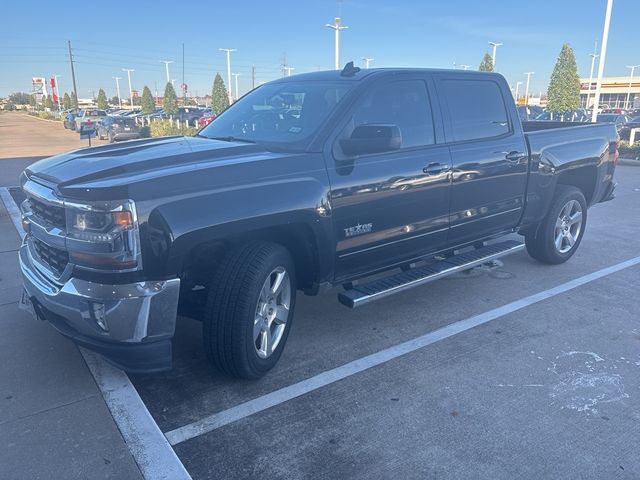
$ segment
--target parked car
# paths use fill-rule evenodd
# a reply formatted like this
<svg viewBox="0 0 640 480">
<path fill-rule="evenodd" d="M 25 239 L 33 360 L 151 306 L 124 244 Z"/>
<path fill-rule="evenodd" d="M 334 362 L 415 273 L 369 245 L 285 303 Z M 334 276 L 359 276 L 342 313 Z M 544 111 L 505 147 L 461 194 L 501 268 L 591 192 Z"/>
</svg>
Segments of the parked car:
<svg viewBox="0 0 640 480">
<path fill-rule="evenodd" d="M 605 108 L 599 113 L 606 114 L 628 115 L 628 110 L 621 108 Z"/>
<path fill-rule="evenodd" d="M 589 124 L 559 128 L 559 122 L 520 122 L 507 81 L 497 73 L 422 69 L 359 69 L 350 64 L 342 71 L 316 72 L 282 78 L 261 86 L 239 99 L 194 137 L 153 138 L 126 145 L 87 148 L 35 162 L 22 173 L 21 184 L 27 200 L 21 205 L 26 237 L 18 255 L 24 284 L 23 304 L 75 342 L 101 354 L 124 369 L 139 373 L 171 368 L 171 346 L 179 314 L 202 320 L 205 354 L 216 367 L 233 376 L 256 379 L 270 370 L 280 358 L 291 327 L 298 289 L 312 296 L 333 286 L 346 286 L 337 299 L 351 309 L 523 249 L 543 264 L 563 264 L 577 251 L 585 231 L 588 207 L 613 198 L 619 137 L 613 124 Z M 513 232 L 524 236 L 524 243 L 502 237 Z"/>
<path fill-rule="evenodd" d="M 601 114 L 597 115 L 596 123 L 612 123 L 616 125 L 617 130 L 621 137 L 624 136 L 628 137 L 629 133 L 629 129 L 628 125 L 630 118 L 625 115 L 611 113 L 607 114 Z"/>
<path fill-rule="evenodd" d="M 545 111 L 536 117 L 535 116 L 535 121 L 549 121 L 572 122 L 590 122 L 590 117 L 585 109 L 579 109 L 579 110 L 560 113 L 556 112 Z"/>
<path fill-rule="evenodd" d="M 194 124 L 199 118 L 203 116 L 204 112 L 200 108 L 194 107 L 179 107 L 177 112 L 170 115 L 165 112 L 165 118 L 171 118 L 174 120 L 178 120 L 182 122 L 186 121 L 191 124 Z"/>
<path fill-rule="evenodd" d="M 544 112 L 544 108 L 537 106 L 529 106 L 523 105 L 517 107 L 519 118 L 523 121 L 531 121 L 536 119 L 540 115 Z"/>
<path fill-rule="evenodd" d="M 65 117 L 64 116 L 63 125 L 65 129 L 77 130 L 76 129 L 76 125 L 75 121 L 77 114 L 75 113 L 67 113 Z"/>
<path fill-rule="evenodd" d="M 213 112 L 209 112 L 207 113 L 206 113 L 197 120 L 197 126 L 199 127 L 203 127 L 208 125 L 216 118 L 216 114 L 212 113 Z"/>
<path fill-rule="evenodd" d="M 106 112 L 104 110 L 94 109 L 87 109 L 85 110 L 81 110 L 74 120 L 75 122 L 75 130 L 80 131 L 81 125 L 90 122 L 96 124 L 100 123 L 101 120 L 107 116 Z"/>
<path fill-rule="evenodd" d="M 117 141 L 141 138 L 142 134 L 141 129 L 136 122 L 134 118 L 111 116 L 106 116 L 97 127 L 97 135 L 99 139 L 108 139 L 110 143 Z"/>
</svg>

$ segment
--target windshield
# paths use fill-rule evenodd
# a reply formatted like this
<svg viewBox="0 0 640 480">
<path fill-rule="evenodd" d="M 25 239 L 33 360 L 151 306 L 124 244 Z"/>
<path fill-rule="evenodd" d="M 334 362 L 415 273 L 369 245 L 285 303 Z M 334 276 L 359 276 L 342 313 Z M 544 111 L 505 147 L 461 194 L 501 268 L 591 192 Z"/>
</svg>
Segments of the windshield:
<svg viewBox="0 0 640 480">
<path fill-rule="evenodd" d="M 208 138 L 245 141 L 298 149 L 305 148 L 327 118 L 351 87 L 352 82 L 288 82 L 268 84 L 260 87 L 243 97 L 220 115 L 216 120 L 200 131 L 199 135 Z"/>
</svg>

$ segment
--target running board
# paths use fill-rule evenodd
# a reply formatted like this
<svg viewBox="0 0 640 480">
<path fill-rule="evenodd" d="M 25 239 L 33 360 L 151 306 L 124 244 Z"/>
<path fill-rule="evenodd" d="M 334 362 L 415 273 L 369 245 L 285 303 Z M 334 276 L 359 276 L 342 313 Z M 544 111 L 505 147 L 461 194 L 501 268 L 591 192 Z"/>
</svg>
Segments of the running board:
<svg viewBox="0 0 640 480">
<path fill-rule="evenodd" d="M 525 245 L 516 241 L 510 240 L 483 247 L 423 266 L 418 267 L 378 280 L 362 284 L 354 285 L 352 289 L 339 293 L 338 298 L 343 305 L 351 308 L 355 308 L 385 297 L 410 289 L 473 267 L 503 256 L 522 250 Z"/>
</svg>

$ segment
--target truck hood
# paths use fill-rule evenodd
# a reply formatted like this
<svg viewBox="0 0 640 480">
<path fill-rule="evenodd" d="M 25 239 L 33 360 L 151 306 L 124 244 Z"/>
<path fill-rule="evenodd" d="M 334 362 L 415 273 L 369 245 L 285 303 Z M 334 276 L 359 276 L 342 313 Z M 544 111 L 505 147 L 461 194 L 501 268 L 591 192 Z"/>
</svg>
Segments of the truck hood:
<svg viewBox="0 0 640 480">
<path fill-rule="evenodd" d="M 104 190 L 109 190 L 108 196 L 121 195 L 131 179 L 165 170 L 197 164 L 216 162 L 239 156 L 253 157 L 257 154 L 268 153 L 264 148 L 253 144 L 219 141 L 193 137 L 165 137 L 133 141 L 81 149 L 43 159 L 29 166 L 25 171 L 25 175 L 29 178 L 52 187 L 63 195 L 79 196 L 83 197 L 91 195 L 95 199 L 102 199 Z"/>
</svg>

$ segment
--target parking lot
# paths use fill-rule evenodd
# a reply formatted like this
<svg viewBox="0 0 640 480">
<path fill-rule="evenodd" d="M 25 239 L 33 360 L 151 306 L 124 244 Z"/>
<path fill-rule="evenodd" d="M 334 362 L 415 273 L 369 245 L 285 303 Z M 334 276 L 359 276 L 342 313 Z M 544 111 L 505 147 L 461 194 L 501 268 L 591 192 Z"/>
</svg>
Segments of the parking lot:
<svg viewBox="0 0 640 480">
<path fill-rule="evenodd" d="M 472 478 L 495 479 L 528 478 L 638 478 L 640 474 L 640 306 L 638 299 L 640 272 L 640 167 L 619 166 L 617 199 L 590 209 L 587 231 L 577 254 L 566 264 L 550 267 L 535 262 L 523 252 L 352 311 L 337 303 L 337 289 L 317 297 L 299 296 L 293 327 L 284 354 L 275 369 L 258 382 L 231 380 L 214 371 L 205 361 L 199 321 L 180 318 L 174 344 L 174 368 L 164 374 L 128 376 L 146 407 L 192 478 Z M 17 236 L 12 232 L 1 247 L 0 284 L 3 331 L 3 376 L 12 377 L 9 345 L 24 340 L 25 327 L 38 337 L 32 340 L 42 347 L 52 337 L 55 348 L 39 349 L 38 363 L 29 367 L 35 373 L 66 356 L 78 362 L 76 348 L 17 310 Z M 113 442 L 109 464 L 96 461 L 105 477 L 127 478 L 132 459 Z M 16 172 L 30 160 L 0 160 L 3 186 L 16 185 Z M 84 364 L 58 378 L 57 390 L 89 375 Z M 68 425 L 61 420 L 46 427 L 63 435 Z M 111 422 L 104 404 L 97 397 L 95 410 Z M 93 461 L 104 452 L 82 452 Z M 113 437 L 118 431 L 105 423 L 104 429 Z M 8 220 L 2 222 L 2 229 L 14 228 Z M 5 442 L 19 444 L 19 434 Z M 14 152 L 4 157 L 30 156 Z M 72 414 L 82 418 L 84 409 Z"/>
</svg>

